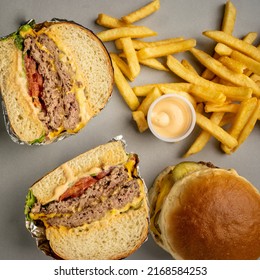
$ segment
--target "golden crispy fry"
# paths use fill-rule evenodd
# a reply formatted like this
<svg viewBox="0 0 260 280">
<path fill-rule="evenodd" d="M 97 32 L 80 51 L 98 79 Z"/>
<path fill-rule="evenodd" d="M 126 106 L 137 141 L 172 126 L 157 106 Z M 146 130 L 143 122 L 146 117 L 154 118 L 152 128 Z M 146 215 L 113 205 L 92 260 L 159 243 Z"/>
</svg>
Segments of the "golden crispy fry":
<svg viewBox="0 0 260 280">
<path fill-rule="evenodd" d="M 224 16 L 222 22 L 221 30 L 226 33 L 231 34 L 233 33 L 234 25 L 235 27 L 236 15 L 236 9 L 232 2 L 228 0 L 225 6 Z"/>
<path fill-rule="evenodd" d="M 239 87 L 227 86 L 215 83 L 207 80 L 197 75 L 190 71 L 181 64 L 177 59 L 172 56 L 168 56 L 167 59 L 167 64 L 170 70 L 177 75 L 188 82 L 191 83 L 205 87 L 209 90 L 214 91 L 221 92 L 226 95 L 226 97 L 231 99 L 234 100 L 241 100 L 246 99 L 251 97 L 252 93 L 252 89 L 251 89 L 247 87 Z"/>
<path fill-rule="evenodd" d="M 168 44 L 151 47 L 148 47 L 140 49 L 137 53 L 138 58 L 140 59 L 155 58 L 165 56 L 171 54 L 182 52 L 189 50 L 196 45 L 196 40 L 194 39 L 188 39 L 182 41 L 170 43 Z"/>
<path fill-rule="evenodd" d="M 257 103 L 257 105 L 254 111 L 250 117 L 248 121 L 241 132 L 238 138 L 238 145 L 239 146 L 235 147 L 234 151 L 245 141 L 252 131 L 255 125 L 257 120 L 258 120 L 260 108 L 260 100 L 258 100 Z"/>
<path fill-rule="evenodd" d="M 196 123 L 204 130 L 208 132 L 212 135 L 219 141 L 225 145 L 232 149 L 236 147 L 238 143 L 236 139 L 228 133 L 218 125 L 213 122 L 209 119 L 201 114 L 197 112 L 196 113 Z"/>
<path fill-rule="evenodd" d="M 245 65 L 248 69 L 257 74 L 260 75 L 260 62 L 258 62 L 251 58 L 237 51 L 232 51 L 231 55 L 231 59 L 232 58 L 237 61 Z"/>
<path fill-rule="evenodd" d="M 248 123 L 249 119 L 256 108 L 257 104 L 257 98 L 254 97 L 247 100 L 243 101 L 239 107 L 239 109 L 232 124 L 232 125 L 228 131 L 230 135 L 231 135 L 235 138 L 238 139 L 241 132 L 247 123 Z M 231 149 L 222 144 L 221 147 L 224 152 L 228 154 L 229 154 L 233 151 Z"/>
<path fill-rule="evenodd" d="M 157 87 L 164 93 L 163 89 L 166 88 L 172 92 L 175 91 L 188 91 L 191 85 L 192 84 L 186 83 L 160 83 L 156 84 L 149 84 L 141 86 L 137 86 L 133 87 L 133 90 L 136 95 L 136 96 L 143 97 L 147 95 L 152 89 L 152 88 Z"/>
<path fill-rule="evenodd" d="M 235 115 L 234 113 L 225 113 L 219 125 L 220 126 L 222 127 L 228 124 L 229 124 L 229 125 L 233 123 Z"/>
<path fill-rule="evenodd" d="M 230 56 L 233 50 L 229 47 L 224 44 L 220 43 L 219 43 L 215 46 L 215 50 L 218 55 L 223 56 Z M 255 32 L 249 32 L 243 39 L 243 41 L 249 44 L 252 44 L 255 40 L 257 37 L 257 33 Z"/>
<path fill-rule="evenodd" d="M 138 99 L 134 93 L 132 89 L 127 81 L 119 68 L 116 63 L 112 57 L 112 62 L 114 70 L 114 77 L 115 83 L 120 93 L 127 104 L 131 110 L 136 110 L 140 104 L 139 100 Z"/>
<path fill-rule="evenodd" d="M 240 105 L 238 104 L 233 103 L 229 104 L 218 105 L 210 103 L 207 103 L 205 106 L 205 112 L 222 112 L 237 113 Z"/>
<path fill-rule="evenodd" d="M 127 23 L 133 23 L 146 17 L 150 15 L 156 11 L 160 8 L 160 0 L 155 0 L 137 10 L 129 14 L 122 17 L 122 20 Z"/>
<path fill-rule="evenodd" d="M 260 81 L 260 75 L 254 74 L 253 73 L 250 77 L 253 81 L 258 82 Z"/>
<path fill-rule="evenodd" d="M 100 25 L 101 26 L 109 28 L 114 28 L 126 26 L 127 24 L 121 20 L 118 19 L 103 13 L 101 13 L 100 15 L 99 13 L 97 20 L 96 18 L 96 23 Z"/>
<path fill-rule="evenodd" d="M 136 78 L 140 72 L 140 65 L 137 57 L 136 52 L 133 46 L 132 41 L 130 37 L 120 38 L 123 48 L 123 50 L 125 54 L 128 64 L 132 77 Z"/>
<path fill-rule="evenodd" d="M 111 58 L 112 58 L 117 65 L 125 76 L 131 81 L 135 80 L 134 79 L 134 77 L 133 77 L 131 72 L 130 71 L 129 67 L 125 61 L 121 59 L 118 55 L 114 53 L 110 53 Z"/>
<path fill-rule="evenodd" d="M 232 2 L 228 1 L 225 6 L 224 16 L 223 17 L 221 29 L 223 31 L 226 33 L 232 34 L 234 27 L 236 19 L 236 9 Z M 208 80 L 212 80 L 213 79 L 215 75 L 213 72 L 206 68 L 202 74 L 202 77 Z M 220 56 L 216 53 L 214 53 L 213 56 L 214 59 L 218 59 L 219 57 Z M 220 44 L 219 42 L 216 46 L 216 48 L 218 44 Z"/>
<path fill-rule="evenodd" d="M 204 87 L 199 85 L 192 85 L 189 91 L 191 94 L 197 98 L 201 99 L 204 101 L 206 101 L 214 103 L 222 104 L 225 102 L 226 98 L 226 97 L 223 93 L 215 91 L 213 91 L 209 88 Z"/>
<path fill-rule="evenodd" d="M 192 95 L 185 91 L 174 90 L 170 87 L 165 86 L 161 86 L 160 88 L 162 92 L 163 93 L 165 94 L 169 94 L 174 93 L 182 96 L 186 98 L 190 101 L 194 108 L 196 108 L 197 107 L 197 103 L 195 99 Z"/>
<path fill-rule="evenodd" d="M 196 139 L 188 150 L 183 156 L 184 157 L 188 157 L 192 155 L 201 151 L 206 145 L 212 136 L 209 132 L 203 130 Z M 210 118 L 210 122 L 211 121 L 217 125 L 219 125 L 224 115 L 224 113 L 213 113 Z"/>
<path fill-rule="evenodd" d="M 125 27 L 120 27 L 107 30 L 97 33 L 97 35 L 101 41 L 105 42 L 110 41 L 116 40 L 117 39 L 126 37 L 135 38 L 142 38 L 152 36 L 154 36 L 158 34 L 154 31 L 144 26 L 127 26 Z"/>
<path fill-rule="evenodd" d="M 137 125 L 139 132 L 141 132 L 141 133 L 148 129 L 148 124 L 143 112 L 141 111 L 134 111 L 133 113 L 132 111 L 132 116 Z"/>
<path fill-rule="evenodd" d="M 172 38 L 161 40 L 149 42 L 147 42 L 139 40 L 132 40 L 133 45 L 136 50 L 140 50 L 141 48 L 150 47 L 158 46 L 180 41 L 184 40 L 183 37 L 175 37 L 177 38 Z M 122 45 L 120 41 L 121 40 L 115 40 L 115 44 L 117 49 L 122 49 Z"/>
<path fill-rule="evenodd" d="M 198 103 L 196 107 L 196 112 L 200 113 L 201 114 L 205 113 L 204 112 L 204 103 L 202 102 L 200 103 Z"/>
<path fill-rule="evenodd" d="M 226 67 L 206 53 L 200 50 L 193 48 L 194 49 L 190 50 L 195 57 L 205 66 L 221 78 L 229 81 L 236 85 L 240 86 L 249 87 L 253 89 L 253 93 L 258 96 L 260 96 L 260 88 L 256 85 L 257 84 L 253 81 L 247 76 L 243 74 L 235 73 Z"/>
<path fill-rule="evenodd" d="M 151 59 L 147 59 L 141 60 L 139 58 L 139 63 L 141 64 L 157 70 L 164 71 L 169 71 L 169 69 L 163 65 L 160 61 L 155 58 L 149 58 Z"/>
<path fill-rule="evenodd" d="M 140 105 L 137 110 L 140 111 L 142 111 L 144 114 L 144 116 L 147 116 L 148 111 L 151 105 L 157 98 L 161 96 L 161 93 L 159 89 L 155 87 L 155 88 L 152 89 L 151 92 L 149 92 Z"/>
<path fill-rule="evenodd" d="M 238 73 L 242 74 L 246 68 L 246 66 L 242 63 L 234 58 L 234 59 L 227 56 L 222 56 L 217 60 L 220 62 L 225 66 L 236 73 Z"/>
<path fill-rule="evenodd" d="M 199 75 L 195 68 L 185 59 L 184 58 L 181 62 L 182 65 L 191 71 L 192 71 L 196 74 Z"/>
<path fill-rule="evenodd" d="M 233 49 L 237 50 L 245 54 L 259 62 L 260 62 L 260 50 L 258 49 L 254 46 L 247 43 L 229 34 L 227 34 L 222 31 L 206 31 L 202 33 L 208 37 L 218 42 L 224 43 L 225 44 Z"/>
</svg>

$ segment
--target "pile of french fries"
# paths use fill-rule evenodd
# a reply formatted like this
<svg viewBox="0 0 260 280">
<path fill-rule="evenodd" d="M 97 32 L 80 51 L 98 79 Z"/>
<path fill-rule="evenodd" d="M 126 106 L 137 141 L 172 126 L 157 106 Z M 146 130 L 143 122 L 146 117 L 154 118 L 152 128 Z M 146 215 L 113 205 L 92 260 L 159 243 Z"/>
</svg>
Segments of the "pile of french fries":
<svg viewBox="0 0 260 280">
<path fill-rule="evenodd" d="M 237 150 L 250 134 L 260 116 L 260 46 L 254 46 L 253 44 L 257 36 L 256 32 L 249 32 L 244 38 L 240 39 L 232 35 L 235 24 L 237 10 L 231 1 L 226 1 L 221 30 L 206 31 L 202 34 L 216 42 L 213 56 L 196 48 L 196 40 L 192 38 L 186 39 L 182 37 L 177 37 L 149 42 L 139 39 L 151 36 L 157 36 L 156 32 L 147 27 L 133 24 L 155 12 L 160 8 L 160 0 L 155 0 L 135 11 L 118 19 L 106 14 L 99 14 L 96 23 L 107 28 L 96 35 L 104 42 L 114 41 L 119 53 L 110 53 L 114 69 L 115 83 L 120 93 L 131 110 L 134 119 L 140 132 L 144 132 L 148 128 L 146 116 L 149 108 L 153 101 L 163 94 L 175 92 L 186 97 L 193 105 L 196 111 L 196 124 L 201 128 L 201 132 L 183 156 L 188 157 L 202 150 L 213 135 L 220 143 L 220 147 L 226 154 L 230 154 Z M 183 79 L 183 82 L 161 83 L 144 85 L 131 87 L 131 83 L 138 77 L 141 69 L 141 64 L 162 71 L 168 71 Z M 175 58 L 173 54 L 190 51 L 206 70 L 199 74 L 192 65 L 185 59 L 181 61 Z M 161 62 L 162 58 L 166 60 L 165 64 Z"/>
</svg>

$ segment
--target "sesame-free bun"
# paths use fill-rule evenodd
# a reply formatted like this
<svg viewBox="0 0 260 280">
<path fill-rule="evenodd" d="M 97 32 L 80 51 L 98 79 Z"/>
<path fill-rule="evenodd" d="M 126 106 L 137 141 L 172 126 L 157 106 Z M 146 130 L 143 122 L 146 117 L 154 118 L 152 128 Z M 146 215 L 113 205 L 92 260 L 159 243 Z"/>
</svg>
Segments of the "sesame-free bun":
<svg viewBox="0 0 260 280">
<path fill-rule="evenodd" d="M 260 257 L 260 195 L 258 191 L 252 184 L 232 170 L 226 170 L 218 168 L 205 168 L 194 172 L 175 182 L 170 191 L 165 197 L 157 221 L 157 228 L 159 228 L 160 236 L 155 241 L 176 259 L 245 259 L 256 259 Z M 155 188 L 150 191 L 154 192 Z"/>
</svg>

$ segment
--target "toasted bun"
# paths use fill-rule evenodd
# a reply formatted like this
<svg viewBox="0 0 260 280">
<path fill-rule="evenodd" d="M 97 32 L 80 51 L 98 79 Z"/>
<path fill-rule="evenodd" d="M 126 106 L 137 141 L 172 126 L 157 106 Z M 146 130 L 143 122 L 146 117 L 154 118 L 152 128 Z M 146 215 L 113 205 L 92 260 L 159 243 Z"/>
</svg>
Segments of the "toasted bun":
<svg viewBox="0 0 260 280">
<path fill-rule="evenodd" d="M 68 231 L 51 227 L 46 230 L 46 236 L 50 243 L 51 248 L 57 255 L 63 259 L 87 259 L 91 260 L 100 259 L 124 259 L 138 249 L 147 238 L 148 229 L 147 206 L 143 203 L 141 207 L 136 210 L 132 210 L 112 218 L 108 220 L 109 219 L 102 220 L 93 224 L 88 228 L 83 230 L 79 228 L 72 229 Z"/>
<path fill-rule="evenodd" d="M 177 181 L 173 186 L 164 201 L 158 221 L 161 232 L 161 238 L 163 245 L 170 254 L 176 259 L 256 259 L 260 257 L 260 195 L 256 188 L 249 182 L 235 172 L 216 168 L 207 168 L 192 173 Z"/>
<path fill-rule="evenodd" d="M 84 112 L 84 117 L 81 117 L 82 123 L 79 129 L 83 127 L 91 118 L 99 113 L 103 109 L 112 93 L 113 85 L 113 70 L 110 58 L 108 53 L 102 42 L 89 30 L 73 22 L 69 22 L 62 21 L 36 25 L 37 28 L 44 26 L 44 33 L 48 35 L 56 44 L 59 49 L 68 57 L 73 67 L 76 71 L 77 78 L 83 86 L 84 91 L 83 95 L 85 96 L 81 103 L 87 113 Z M 38 119 L 39 109 L 34 106 L 28 92 L 28 85 L 27 78 L 24 72 L 23 65 L 22 51 L 16 47 L 14 36 L 8 38 L 0 41 L 0 89 L 10 123 L 12 131 L 19 141 L 26 143 L 32 143 L 36 140 L 41 138 L 45 133 L 46 129 L 42 122 Z M 57 134 L 46 141 L 44 142 L 53 142 L 59 135 Z M 76 132 L 67 131 L 66 135 Z"/>
<path fill-rule="evenodd" d="M 101 145 L 82 154 L 63 164 L 45 176 L 37 182 L 31 187 L 33 194 L 41 204 L 45 204 L 49 202 L 58 198 L 69 186 L 69 182 L 74 181 L 78 178 L 83 176 L 83 174 L 94 173 L 96 168 L 100 168 L 119 164 L 124 163 L 127 159 L 127 155 L 125 151 L 124 147 L 121 141 L 113 141 L 106 144 Z"/>
</svg>

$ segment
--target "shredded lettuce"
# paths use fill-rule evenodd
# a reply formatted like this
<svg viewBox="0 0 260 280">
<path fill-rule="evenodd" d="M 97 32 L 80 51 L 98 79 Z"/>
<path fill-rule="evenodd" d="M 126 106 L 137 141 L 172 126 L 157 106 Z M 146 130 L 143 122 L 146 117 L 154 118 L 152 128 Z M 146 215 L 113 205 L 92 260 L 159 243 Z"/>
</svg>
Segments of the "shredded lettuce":
<svg viewBox="0 0 260 280">
<path fill-rule="evenodd" d="M 36 202 L 37 200 L 35 196 L 33 194 L 31 190 L 30 189 L 26 197 L 26 201 L 25 205 L 24 214 L 26 215 L 26 219 L 28 220 L 32 220 L 31 219 L 29 215 L 29 214 L 31 210 L 31 209 Z"/>
<path fill-rule="evenodd" d="M 20 50 L 23 50 L 24 46 L 23 41 L 24 43 L 24 39 L 22 35 L 22 34 L 33 28 L 35 25 L 35 20 L 32 19 L 27 22 L 19 27 L 18 31 L 11 33 L 11 34 L 4 37 L 0 38 L 1 42 L 2 40 L 6 40 L 10 38 L 14 38 L 14 42 L 16 47 Z"/>
<path fill-rule="evenodd" d="M 33 140 L 30 144 L 42 143 L 45 139 L 45 135 L 46 137 L 45 133 L 37 139 Z"/>
</svg>

